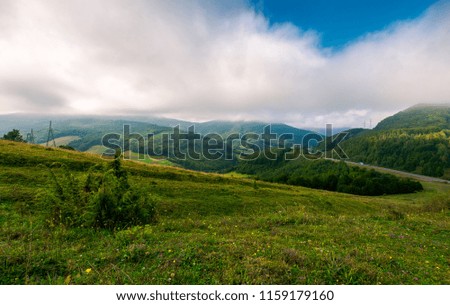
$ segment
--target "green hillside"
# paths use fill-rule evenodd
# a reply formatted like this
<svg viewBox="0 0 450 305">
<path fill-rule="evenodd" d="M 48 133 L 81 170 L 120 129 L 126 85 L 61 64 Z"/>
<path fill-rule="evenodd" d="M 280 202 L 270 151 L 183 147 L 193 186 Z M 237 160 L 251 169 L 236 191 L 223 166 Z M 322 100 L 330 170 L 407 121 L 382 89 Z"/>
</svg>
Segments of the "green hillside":
<svg viewBox="0 0 450 305">
<path fill-rule="evenodd" d="M 39 199 L 42 192 L 48 192 L 52 185 L 50 172 L 44 165 L 60 164 L 51 170 L 60 178 L 64 167 L 68 168 L 71 179 L 86 179 L 89 172 L 97 176 L 103 167 L 112 162 L 94 155 L 0 140 L 0 284 L 284 284 L 450 284 L 449 240 L 450 236 L 450 184 L 423 183 L 425 190 L 420 193 L 371 197 L 359 196 L 251 180 L 240 176 L 198 173 L 177 168 L 124 161 L 122 166 L 128 173 L 129 185 L 151 196 L 156 203 L 157 220 L 147 225 L 114 230 L 79 226 L 56 225 L 47 218 Z"/>
<path fill-rule="evenodd" d="M 383 120 L 373 129 L 376 130 L 409 129 L 432 129 L 437 130 L 446 129 L 450 129 L 450 104 L 433 105 L 419 104 L 409 108 Z"/>
<path fill-rule="evenodd" d="M 401 112 L 380 122 L 373 130 L 360 133 L 340 144 L 351 160 L 359 162 L 431 176 L 450 179 L 450 106 L 446 105 L 436 106 L 429 106 L 419 105 Z"/>
</svg>

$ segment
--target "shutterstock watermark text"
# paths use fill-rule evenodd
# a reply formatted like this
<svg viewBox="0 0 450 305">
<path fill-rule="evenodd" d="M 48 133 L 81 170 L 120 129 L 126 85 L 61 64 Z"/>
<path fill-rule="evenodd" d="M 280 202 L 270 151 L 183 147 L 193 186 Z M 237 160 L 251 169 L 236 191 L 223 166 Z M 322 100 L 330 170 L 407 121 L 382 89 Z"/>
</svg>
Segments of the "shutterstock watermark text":
<svg viewBox="0 0 450 305">
<path fill-rule="evenodd" d="M 325 135 L 312 132 L 306 133 L 300 138 L 292 133 L 273 133 L 271 124 L 266 126 L 258 133 L 253 132 L 239 133 L 230 133 L 226 135 L 214 133 L 201 134 L 195 131 L 195 125 L 190 126 L 187 130 L 182 130 L 178 125 L 169 132 L 149 133 L 145 135 L 131 131 L 131 125 L 125 123 L 122 134 L 110 133 L 103 136 L 102 144 L 106 150 L 102 155 L 108 157 L 114 155 L 117 151 L 121 152 L 126 160 L 130 158 L 132 152 L 137 155 L 137 159 L 142 160 L 146 157 L 161 157 L 182 160 L 233 160 L 237 158 L 245 160 L 255 160 L 263 157 L 269 160 L 277 160 L 281 157 L 286 160 L 293 160 L 303 157 L 309 159 L 331 158 L 338 159 L 349 159 L 340 145 L 348 133 L 342 132 L 333 136 L 332 125 L 327 123 Z"/>
</svg>

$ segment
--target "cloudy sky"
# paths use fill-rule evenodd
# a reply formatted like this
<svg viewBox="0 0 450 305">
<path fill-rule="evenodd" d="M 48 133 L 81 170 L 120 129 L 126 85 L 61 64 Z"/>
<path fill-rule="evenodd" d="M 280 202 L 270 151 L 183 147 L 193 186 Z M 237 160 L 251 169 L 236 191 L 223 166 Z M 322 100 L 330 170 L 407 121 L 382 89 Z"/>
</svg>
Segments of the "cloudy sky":
<svg viewBox="0 0 450 305">
<path fill-rule="evenodd" d="M 418 103 L 450 103 L 450 1 L 440 1 L 417 12 L 404 11 L 400 9 L 386 21 L 382 10 L 372 11 L 372 21 L 382 21 L 382 25 L 366 27 L 364 14 L 341 27 L 320 13 L 321 6 L 314 7 L 311 0 L 308 9 L 316 12 L 309 25 L 299 12 L 306 12 L 294 1 L 285 2 L 284 12 L 289 11 L 291 15 L 283 15 L 263 1 L 230 0 L 226 1 L 75 0 L 71 1 L 46 0 L 42 1 L 0 0 L 0 113 L 24 112 L 64 114 L 155 115 L 195 121 L 243 119 L 286 123 L 301 127 L 322 127 L 326 123 L 342 126 L 359 127 L 371 118 L 374 124 L 381 118 Z M 354 28 L 365 29 L 362 34 Z M 319 23 L 320 18 L 329 22 Z"/>
</svg>

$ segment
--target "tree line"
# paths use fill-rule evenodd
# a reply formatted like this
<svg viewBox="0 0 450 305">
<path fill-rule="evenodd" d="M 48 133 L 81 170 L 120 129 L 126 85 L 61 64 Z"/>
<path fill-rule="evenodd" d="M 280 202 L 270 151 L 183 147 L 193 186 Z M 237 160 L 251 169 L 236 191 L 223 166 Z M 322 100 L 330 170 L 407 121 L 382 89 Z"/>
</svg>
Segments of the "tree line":
<svg viewBox="0 0 450 305">
<path fill-rule="evenodd" d="M 258 179 L 271 182 L 302 186 L 318 189 L 361 195 L 376 196 L 376 195 L 410 193 L 423 190 L 422 186 L 419 182 L 408 179 L 399 178 L 393 175 L 378 172 L 348 165 L 344 162 L 336 162 L 322 159 L 318 160 L 311 160 L 303 159 L 288 161 L 278 158 L 275 160 L 270 160 L 263 158 L 252 161 L 242 161 L 236 166 L 235 170 L 240 173 L 253 175 Z"/>
</svg>

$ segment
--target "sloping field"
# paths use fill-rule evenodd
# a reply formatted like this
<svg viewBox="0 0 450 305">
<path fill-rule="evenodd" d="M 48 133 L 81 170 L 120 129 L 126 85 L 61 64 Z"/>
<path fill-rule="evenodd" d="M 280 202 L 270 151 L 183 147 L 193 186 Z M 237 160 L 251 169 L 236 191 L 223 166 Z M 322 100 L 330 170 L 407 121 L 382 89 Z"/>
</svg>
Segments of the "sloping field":
<svg viewBox="0 0 450 305">
<path fill-rule="evenodd" d="M 92 166 L 100 166 L 110 162 L 94 155 L 4 141 L 0 141 L 0 284 L 299 284 L 450 284 L 450 185 L 424 182 L 425 191 L 413 194 L 372 197 L 358 196 L 262 182 L 239 176 L 200 173 L 156 164 L 147 165 L 141 162 L 123 161 L 132 185 L 150 194 L 157 202 L 158 219 L 154 224 L 119 230 L 49 226 L 39 204 L 39 194 L 49 187 L 50 172 L 43 166 L 57 162 L 65 165 L 75 177 L 83 178 Z"/>
</svg>

